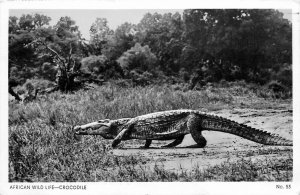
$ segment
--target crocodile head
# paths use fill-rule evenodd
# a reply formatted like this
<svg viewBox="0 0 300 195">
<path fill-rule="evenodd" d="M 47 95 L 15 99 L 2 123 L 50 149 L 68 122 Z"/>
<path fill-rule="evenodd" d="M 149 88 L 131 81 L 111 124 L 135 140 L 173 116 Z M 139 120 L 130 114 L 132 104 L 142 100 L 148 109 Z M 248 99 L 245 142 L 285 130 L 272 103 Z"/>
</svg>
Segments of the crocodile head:
<svg viewBox="0 0 300 195">
<path fill-rule="evenodd" d="M 101 120 L 83 125 L 74 127 L 74 133 L 76 136 L 79 135 L 99 135 L 106 139 L 114 139 L 118 134 L 122 128 L 122 127 L 126 122 L 130 120 L 130 118 L 126 118 L 122 119 L 114 120 L 107 119 Z"/>
</svg>

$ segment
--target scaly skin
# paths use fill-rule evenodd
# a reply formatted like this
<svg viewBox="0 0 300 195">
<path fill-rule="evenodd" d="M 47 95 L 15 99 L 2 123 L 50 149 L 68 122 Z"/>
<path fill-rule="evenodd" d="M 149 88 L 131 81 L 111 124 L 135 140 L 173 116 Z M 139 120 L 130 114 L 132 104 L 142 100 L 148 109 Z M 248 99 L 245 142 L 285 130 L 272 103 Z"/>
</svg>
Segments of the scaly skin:
<svg viewBox="0 0 300 195">
<path fill-rule="evenodd" d="M 152 140 L 170 140 L 175 139 L 175 141 L 163 147 L 175 147 L 181 143 L 185 135 L 190 133 L 199 147 L 205 147 L 207 142 L 206 140 L 202 135 L 202 130 L 214 131 L 218 131 L 233 134 L 252 141 L 266 145 L 289 146 L 293 145 L 292 141 L 271 133 L 250 127 L 222 117 L 211 115 L 195 110 L 173 110 L 169 111 L 158 112 L 139 116 L 133 118 L 128 118 L 113 120 L 106 119 L 80 126 L 74 127 L 75 135 L 100 135 L 107 139 L 114 139 L 111 146 L 116 147 L 122 140 L 137 139 L 146 140 L 145 148 L 149 147 Z"/>
</svg>

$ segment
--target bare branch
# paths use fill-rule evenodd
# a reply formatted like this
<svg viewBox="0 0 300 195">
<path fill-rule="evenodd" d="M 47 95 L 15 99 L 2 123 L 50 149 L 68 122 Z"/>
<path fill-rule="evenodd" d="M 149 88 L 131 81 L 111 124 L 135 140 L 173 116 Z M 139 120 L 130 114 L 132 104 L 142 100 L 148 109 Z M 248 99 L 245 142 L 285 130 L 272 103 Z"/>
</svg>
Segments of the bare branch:
<svg viewBox="0 0 300 195">
<path fill-rule="evenodd" d="M 64 63 L 64 59 L 53 49 L 49 47 L 49 46 L 44 43 L 44 46 L 49 50 L 55 54 L 60 61 Z"/>
<path fill-rule="evenodd" d="M 53 53 L 55 54 L 59 61 L 63 63 L 65 66 L 65 61 L 63 57 L 62 57 L 53 49 L 47 45 L 47 43 L 39 38 L 37 38 L 37 37 L 33 35 L 33 36 L 35 40 L 25 46 L 26 47 L 33 45 L 37 43 L 42 45 L 44 46 Z"/>
<path fill-rule="evenodd" d="M 69 58 L 70 61 L 72 54 L 72 48 L 73 50 L 72 45 L 70 42 L 70 45 Z"/>
<path fill-rule="evenodd" d="M 73 50 L 72 45 L 70 42 L 70 49 L 68 58 L 68 62 L 66 63 L 68 63 L 68 67 L 66 68 L 70 69 L 72 56 L 72 48 Z"/>
</svg>

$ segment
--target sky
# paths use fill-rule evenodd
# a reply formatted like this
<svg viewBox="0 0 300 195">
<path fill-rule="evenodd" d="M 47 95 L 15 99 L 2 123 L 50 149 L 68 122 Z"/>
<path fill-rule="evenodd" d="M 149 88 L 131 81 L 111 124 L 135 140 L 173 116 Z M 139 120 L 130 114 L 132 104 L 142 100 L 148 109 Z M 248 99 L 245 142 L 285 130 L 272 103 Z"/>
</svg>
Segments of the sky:
<svg viewBox="0 0 300 195">
<path fill-rule="evenodd" d="M 110 10 L 106 9 L 104 10 L 10 10 L 9 16 L 15 16 L 19 17 L 23 14 L 32 14 L 36 13 L 43 14 L 52 18 L 50 25 L 56 24 L 60 17 L 67 16 L 71 17 L 71 19 L 75 21 L 77 26 L 79 26 L 79 29 L 85 39 L 89 39 L 89 30 L 93 22 L 95 22 L 96 18 L 106 18 L 108 21 L 108 25 L 111 29 L 115 30 L 118 26 L 126 22 L 137 24 L 147 12 L 154 13 L 156 12 L 161 14 L 168 13 L 174 13 L 178 12 L 181 14 L 184 10 L 177 10 L 173 9 L 167 10 L 158 10 L 134 9 L 130 10 L 120 9 Z"/>
<path fill-rule="evenodd" d="M 168 13 L 172 13 L 179 12 L 181 15 L 183 11 L 182 9 L 148 9 L 150 10 L 144 9 L 115 9 L 111 10 L 107 9 L 97 10 L 83 10 L 71 9 L 67 10 L 61 9 L 50 9 L 46 10 L 46 9 L 37 10 L 30 9 L 20 9 L 16 10 L 10 10 L 9 15 L 11 16 L 15 16 L 19 17 L 23 14 L 33 14 L 37 13 L 45 15 L 51 17 L 50 25 L 55 25 L 60 17 L 67 16 L 71 17 L 75 21 L 77 26 L 79 26 L 79 29 L 85 39 L 89 40 L 89 29 L 93 22 L 95 22 L 96 18 L 107 18 L 109 27 L 114 30 L 120 25 L 126 22 L 131 22 L 129 23 L 137 24 L 147 12 L 154 13 L 156 12 L 161 14 Z M 290 10 L 282 10 L 278 10 L 284 13 L 284 17 L 291 20 Z"/>
</svg>

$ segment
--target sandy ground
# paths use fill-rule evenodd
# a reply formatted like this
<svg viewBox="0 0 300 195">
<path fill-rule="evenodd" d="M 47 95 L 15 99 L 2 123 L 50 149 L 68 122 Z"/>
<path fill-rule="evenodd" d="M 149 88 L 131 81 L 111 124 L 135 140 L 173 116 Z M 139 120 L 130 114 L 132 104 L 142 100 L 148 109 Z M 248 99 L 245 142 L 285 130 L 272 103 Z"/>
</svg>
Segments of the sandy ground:
<svg viewBox="0 0 300 195">
<path fill-rule="evenodd" d="M 204 148 L 189 148 L 187 147 L 196 144 L 190 135 L 186 135 L 182 143 L 174 148 L 160 148 L 160 146 L 172 141 L 165 142 L 159 141 L 154 141 L 149 149 L 140 149 L 140 145 L 135 141 L 130 140 L 128 141 L 122 142 L 122 148 L 113 150 L 113 154 L 117 156 L 124 156 L 128 155 L 145 157 L 147 160 L 144 166 L 154 167 L 154 165 L 161 166 L 168 170 L 172 171 L 191 170 L 196 167 L 203 168 L 219 164 L 226 161 L 234 162 L 242 157 L 249 158 L 254 161 L 258 159 L 287 158 L 291 153 L 292 147 L 278 146 L 266 146 L 241 138 L 237 136 L 220 132 L 204 131 L 203 134 L 207 141 L 207 146 Z M 292 139 L 292 125 L 293 121 L 292 116 L 292 110 L 263 110 L 241 109 L 236 109 L 232 110 L 224 110 L 211 113 L 251 126 L 255 128 L 278 134 L 288 139 Z M 256 153 L 263 150 L 269 151 L 259 155 Z"/>
</svg>

